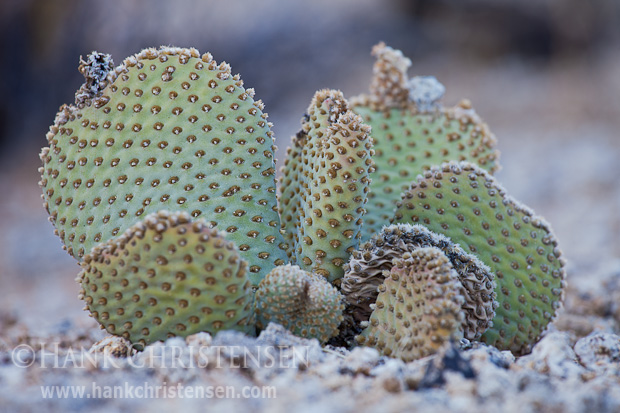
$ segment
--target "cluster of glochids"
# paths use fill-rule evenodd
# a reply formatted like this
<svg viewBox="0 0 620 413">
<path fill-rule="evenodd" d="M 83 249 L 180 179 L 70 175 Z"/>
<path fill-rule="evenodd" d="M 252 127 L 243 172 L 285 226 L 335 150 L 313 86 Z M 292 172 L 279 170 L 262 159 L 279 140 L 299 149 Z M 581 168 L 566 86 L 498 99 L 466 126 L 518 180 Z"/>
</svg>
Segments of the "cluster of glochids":
<svg viewBox="0 0 620 413">
<path fill-rule="evenodd" d="M 41 184 L 45 207 L 65 248 L 83 267 L 77 279 L 88 311 L 108 332 L 125 337 L 139 347 L 171 336 L 234 329 L 251 335 L 275 321 L 296 334 L 326 342 L 337 335 L 346 342 L 377 347 L 383 354 L 410 360 L 433 353 L 446 342 L 457 339 L 479 340 L 519 354 L 529 350 L 556 315 L 565 288 L 563 260 L 548 224 L 508 196 L 491 174 L 499 168 L 495 138 L 466 101 L 448 109 L 439 103 L 445 88 L 432 77 L 406 77 L 410 61 L 399 52 L 380 43 L 372 50 L 377 59 L 369 94 L 347 100 L 339 90 L 317 91 L 288 150 L 277 190 L 274 137 L 263 104 L 228 66 L 197 50 L 165 47 L 145 50 L 114 67 L 110 56 L 93 52 L 79 67 L 86 80 L 72 105 L 62 106 L 47 136 L 48 145 L 42 152 Z"/>
</svg>

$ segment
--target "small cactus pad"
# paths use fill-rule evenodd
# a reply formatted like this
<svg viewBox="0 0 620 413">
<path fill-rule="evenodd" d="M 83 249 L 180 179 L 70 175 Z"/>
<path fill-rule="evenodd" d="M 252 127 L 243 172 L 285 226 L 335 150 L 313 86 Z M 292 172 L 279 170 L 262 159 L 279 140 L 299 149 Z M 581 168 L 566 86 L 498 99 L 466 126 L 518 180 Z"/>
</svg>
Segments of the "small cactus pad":
<svg viewBox="0 0 620 413">
<path fill-rule="evenodd" d="M 261 282 L 255 296 L 255 311 L 257 319 L 257 327 L 261 329 L 266 328 L 269 322 L 277 322 L 298 336 L 309 338 L 316 338 L 323 343 L 332 337 L 338 334 L 338 328 L 343 319 L 342 315 L 344 307 L 342 294 L 323 277 L 303 270 L 297 266 L 288 265 L 275 267 Z"/>
<path fill-rule="evenodd" d="M 451 339 L 458 339 L 462 337 L 461 327 L 464 316 L 462 306 L 464 299 L 461 294 L 462 287 L 450 262 L 442 251 L 433 247 L 425 247 L 410 253 L 406 253 L 394 260 L 391 270 L 386 272 L 383 283 L 378 288 L 379 293 L 370 319 L 365 330 L 355 339 L 359 344 L 376 348 L 385 355 L 411 361 L 433 354 L 446 342 Z"/>
<path fill-rule="evenodd" d="M 323 90 L 316 93 L 308 110 L 308 115 L 303 122 L 302 129 L 293 140 L 288 150 L 281 183 L 280 200 L 282 223 L 290 248 L 289 253 L 291 261 L 305 270 L 322 275 L 332 283 L 343 276 L 342 266 L 348 258 L 351 251 L 358 246 L 361 235 L 362 218 L 370 183 L 369 174 L 375 170 L 371 158 L 373 153 L 369 127 L 363 124 L 360 117 L 349 110 L 341 91 Z"/>
<path fill-rule="evenodd" d="M 491 321 L 495 315 L 495 309 L 498 305 L 496 299 L 494 276 L 491 270 L 475 256 L 466 252 L 459 246 L 446 237 L 432 232 L 420 225 L 396 224 L 385 227 L 353 253 L 349 262 L 345 267 L 345 273 L 340 287 L 349 305 L 347 309 L 357 321 L 367 321 L 372 311 L 370 305 L 375 302 L 377 295 L 377 287 L 383 283 L 386 275 L 393 266 L 393 260 L 424 247 L 436 247 L 444 253 L 458 274 L 458 278 L 463 287 L 464 304 L 463 309 L 465 315 L 463 329 L 464 337 L 470 340 L 476 340 L 492 325 Z"/>
<path fill-rule="evenodd" d="M 220 330 L 233 329 L 253 335 L 255 327 L 250 322 L 252 315 L 252 290 L 247 274 L 247 263 L 242 259 L 234 243 L 226 239 L 223 233 L 209 227 L 202 218 L 192 222 L 189 214 L 160 212 L 149 215 L 142 221 L 132 226 L 121 236 L 95 247 L 84 259 L 78 281 L 81 285 L 80 297 L 85 301 L 91 314 L 109 333 L 121 336 L 140 346 L 176 335 L 185 336 L 203 331 L 214 333 Z"/>
<path fill-rule="evenodd" d="M 395 205 L 403 191 L 407 189 L 411 181 L 430 167 L 451 160 L 459 161 L 470 160 L 493 173 L 498 167 L 499 152 L 495 149 L 496 139 L 487 126 L 474 111 L 468 101 L 463 101 L 453 108 L 444 108 L 437 102 L 443 94 L 443 86 L 433 78 L 425 77 L 407 78 L 407 70 L 412 63 L 400 53 L 382 43 L 373 48 L 373 54 L 377 57 L 369 94 L 351 99 L 353 110 L 361 116 L 366 124 L 371 126 L 375 152 L 373 159 L 376 165 L 376 172 L 370 187 L 369 201 L 366 207 L 368 212 L 364 219 L 364 240 L 379 231 L 392 216 Z"/>
<path fill-rule="evenodd" d="M 163 47 L 159 50 L 148 49 L 128 58 L 113 70 L 109 56 L 93 53 L 79 68 L 87 80 L 76 95 L 76 106 L 62 106 L 47 136 L 49 147 L 42 150 L 41 185 L 46 208 L 54 225 L 68 252 L 79 260 L 96 245 L 117 236 L 149 213 L 164 209 L 186 211 L 193 217 L 204 216 L 211 226 L 228 233 L 228 238 L 237 244 L 243 258 L 248 261 L 251 281 L 255 284 L 273 267 L 286 262 L 286 246 L 280 232 L 280 223 L 277 208 L 273 137 L 262 103 L 253 99 L 254 89 L 245 89 L 238 75 L 232 75 L 228 63 L 217 64 L 208 53 L 200 56 L 197 50 Z"/>
<path fill-rule="evenodd" d="M 476 255 L 491 268 L 495 275 L 497 299 L 500 303 L 493 321 L 493 326 L 483 334 L 482 340 L 503 350 L 510 350 L 519 355 L 528 351 L 555 316 L 562 302 L 565 286 L 564 262 L 555 237 L 549 225 L 531 210 L 511 198 L 489 173 L 473 164 L 465 162 L 451 162 L 431 169 L 418 179 L 405 194 L 397 206 L 393 222 L 421 224 L 436 232 L 444 234 L 464 249 Z"/>
</svg>

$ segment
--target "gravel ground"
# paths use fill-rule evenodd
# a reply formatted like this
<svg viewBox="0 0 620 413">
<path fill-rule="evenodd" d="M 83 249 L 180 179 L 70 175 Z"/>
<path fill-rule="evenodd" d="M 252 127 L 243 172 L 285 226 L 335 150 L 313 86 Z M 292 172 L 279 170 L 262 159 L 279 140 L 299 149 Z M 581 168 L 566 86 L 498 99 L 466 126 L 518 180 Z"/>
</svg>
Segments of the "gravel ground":
<svg viewBox="0 0 620 413">
<path fill-rule="evenodd" d="M 199 410 L 207 404 L 214 410 L 251 411 L 322 411 L 326 412 L 371 411 L 399 412 L 403 411 L 524 412 L 617 412 L 620 406 L 620 336 L 615 333 L 620 325 L 620 261 L 598 277 L 603 281 L 599 286 L 573 287 L 568 294 L 566 311 L 530 354 L 517 359 L 509 352 L 481 344 L 452 343 L 436 355 L 408 363 L 382 356 L 374 349 L 362 347 L 351 349 L 321 347 L 317 341 L 295 337 L 279 325 L 272 324 L 255 339 L 236 332 L 222 332 L 213 337 L 206 332 L 156 343 L 137 353 L 121 338 L 109 336 L 93 344 L 100 334 L 88 326 L 68 326 L 52 335 L 36 336 L 7 315 L 1 321 L 5 337 L 0 348 L 0 411 L 18 411 L 25 407 L 34 411 L 160 411 L 169 408 Z M 42 389 L 57 390 L 61 385 L 84 391 L 82 398 L 43 397 Z M 207 401 L 197 395 L 216 395 Z"/>
</svg>

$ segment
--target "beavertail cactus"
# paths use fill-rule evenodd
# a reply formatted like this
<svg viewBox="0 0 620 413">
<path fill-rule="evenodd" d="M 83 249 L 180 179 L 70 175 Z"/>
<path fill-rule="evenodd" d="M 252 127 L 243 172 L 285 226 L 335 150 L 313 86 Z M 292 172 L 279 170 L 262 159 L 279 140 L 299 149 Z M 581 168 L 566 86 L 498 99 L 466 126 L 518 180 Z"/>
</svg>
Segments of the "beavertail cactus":
<svg viewBox="0 0 620 413">
<path fill-rule="evenodd" d="M 396 202 L 400 200 L 400 195 L 417 175 L 435 165 L 452 160 L 458 161 L 469 160 L 493 173 L 498 167 L 499 152 L 495 150 L 496 140 L 486 124 L 479 118 L 468 101 L 463 101 L 454 107 L 444 108 L 438 103 L 444 92 L 443 86 L 432 77 L 416 77 L 409 79 L 406 72 L 412 62 L 400 52 L 380 43 L 374 47 L 372 52 L 376 59 L 369 95 L 364 95 L 351 99 L 353 110 L 361 116 L 366 124 L 371 126 L 375 152 L 374 160 L 376 169 L 370 188 L 369 201 L 366 207 L 368 212 L 364 220 L 364 240 L 378 231 L 392 216 Z"/>
<path fill-rule="evenodd" d="M 374 347 L 387 356 L 398 357 L 406 361 L 414 360 L 434 353 L 446 342 L 451 339 L 458 339 L 462 337 L 462 325 L 464 316 L 462 308 L 464 301 L 462 294 L 462 286 L 458 280 L 458 276 L 448 259 L 442 251 L 432 246 L 418 249 L 411 253 L 405 253 L 399 258 L 394 259 L 392 268 L 384 274 L 385 282 L 378 287 L 379 292 L 372 315 L 364 331 L 355 339 L 359 344 Z"/>
<path fill-rule="evenodd" d="M 342 315 L 344 307 L 342 294 L 323 277 L 303 270 L 297 266 L 288 265 L 275 267 L 261 282 L 255 296 L 255 310 L 258 329 L 265 329 L 269 322 L 277 322 L 295 334 L 307 338 L 316 338 L 321 342 L 325 342 L 330 338 L 338 334 L 338 328 L 343 319 Z"/>
<path fill-rule="evenodd" d="M 136 345 L 141 346 L 176 335 L 185 336 L 204 331 L 215 333 L 220 330 L 233 329 L 253 335 L 255 328 L 252 320 L 252 290 L 247 274 L 247 263 L 242 259 L 234 243 L 226 239 L 225 234 L 212 228 L 202 219 L 192 220 L 189 214 L 160 212 L 149 215 L 129 228 L 119 237 L 100 244 L 84 257 L 82 264 L 83 269 L 78 278 L 81 288 L 80 296 L 86 303 L 91 314 L 109 333 L 122 336 Z"/>
<path fill-rule="evenodd" d="M 148 49 L 128 58 L 115 69 L 109 56 L 93 53 L 79 68 L 87 80 L 76 95 L 76 105 L 62 106 L 47 136 L 49 147 L 42 150 L 41 185 L 46 208 L 59 236 L 70 254 L 79 260 L 95 246 L 120 234 L 149 213 L 164 209 L 185 211 L 193 217 L 203 217 L 210 225 L 228 233 L 228 239 L 236 243 L 242 257 L 248 262 L 251 281 L 256 285 L 274 266 L 286 263 L 286 245 L 280 233 L 280 222 L 277 209 L 273 137 L 262 102 L 253 100 L 254 89 L 245 89 L 239 76 L 231 74 L 230 66 L 225 63 L 217 64 L 210 54 L 199 55 L 198 50 L 163 47 L 159 50 Z"/>
<path fill-rule="evenodd" d="M 357 321 L 367 321 L 372 313 L 371 305 L 377 300 L 377 289 L 384 281 L 393 265 L 394 260 L 399 260 L 406 254 L 411 254 L 421 248 L 434 247 L 442 251 L 450 262 L 462 287 L 464 317 L 462 330 L 465 338 L 476 341 L 491 325 L 498 305 L 496 299 L 494 275 L 490 269 L 474 255 L 466 252 L 459 246 L 443 235 L 437 234 L 420 225 L 396 224 L 385 227 L 353 253 L 349 262 L 345 267 L 345 273 L 341 286 L 348 304 L 347 312 L 351 313 Z"/>
<path fill-rule="evenodd" d="M 565 284 L 564 260 L 550 226 L 530 209 L 511 198 L 499 184 L 488 172 L 473 164 L 465 162 L 452 162 L 430 169 L 414 183 L 398 203 L 393 222 L 421 224 L 433 231 L 444 234 L 488 265 L 495 274 L 497 299 L 500 304 L 493 319 L 493 326 L 483 334 L 482 340 L 502 350 L 510 350 L 517 354 L 527 352 L 555 317 L 563 299 Z"/>
<path fill-rule="evenodd" d="M 291 260 L 305 270 L 322 275 L 331 282 L 339 280 L 343 274 L 342 266 L 348 259 L 351 252 L 358 246 L 370 182 L 369 174 L 375 170 L 371 159 L 373 153 L 369 127 L 363 124 L 360 117 L 349 110 L 347 102 L 340 91 L 323 90 L 316 93 L 308 110 L 308 116 L 304 119 L 301 130 L 293 139 L 284 164 L 281 185 L 280 203 L 282 222 L 290 248 L 289 253 Z"/>
<path fill-rule="evenodd" d="M 555 317 L 565 290 L 564 261 L 548 223 L 508 196 L 491 175 L 499 166 L 495 138 L 466 100 L 449 109 L 439 103 L 446 89 L 433 77 L 407 77 L 410 60 L 382 43 L 372 49 L 377 58 L 369 94 L 355 98 L 350 105 L 339 90 L 317 91 L 286 156 L 278 193 L 276 189 L 273 133 L 262 104 L 225 63 L 217 64 L 209 53 L 200 55 L 197 50 L 166 47 L 144 50 L 115 67 L 110 56 L 94 52 L 79 64 L 86 81 L 75 95 L 75 105 L 62 105 L 47 136 L 49 146 L 42 150 L 41 186 L 45 206 L 65 249 L 82 264 L 80 296 L 93 317 L 108 331 L 141 346 L 175 335 L 232 328 L 252 335 L 273 320 L 301 336 L 350 344 L 355 335 L 358 343 L 376 347 L 384 354 L 410 360 L 433 353 L 448 340 L 462 338 L 482 341 L 519 354 L 527 352 Z"/>
</svg>

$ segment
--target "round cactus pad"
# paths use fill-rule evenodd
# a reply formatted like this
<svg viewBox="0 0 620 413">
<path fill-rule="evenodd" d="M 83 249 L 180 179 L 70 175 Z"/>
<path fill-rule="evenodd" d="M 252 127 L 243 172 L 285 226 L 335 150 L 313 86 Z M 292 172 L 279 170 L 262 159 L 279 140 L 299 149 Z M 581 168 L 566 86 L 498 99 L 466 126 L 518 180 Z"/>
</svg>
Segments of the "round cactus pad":
<svg viewBox="0 0 620 413">
<path fill-rule="evenodd" d="M 439 102 L 445 90 L 441 84 L 431 77 L 418 77 L 408 78 L 407 71 L 412 62 L 399 51 L 380 43 L 374 47 L 372 53 L 376 58 L 369 94 L 351 98 L 352 108 L 372 129 L 371 133 L 375 151 L 373 158 L 376 168 L 371 184 L 364 225 L 363 239 L 367 239 L 389 221 L 402 192 L 406 190 L 412 180 L 432 166 L 449 161 L 470 161 L 493 173 L 499 166 L 499 153 L 495 148 L 497 139 L 465 99 L 456 106 L 444 108 Z"/>
<path fill-rule="evenodd" d="M 233 329 L 252 334 L 255 328 L 250 321 L 252 317 L 252 290 L 247 274 L 247 263 L 242 259 L 234 243 L 226 239 L 224 234 L 209 228 L 205 220 L 199 219 L 192 222 L 189 214 L 160 211 L 146 217 L 140 222 L 131 227 L 121 236 L 95 247 L 92 252 L 86 255 L 82 263 L 83 270 L 78 277 L 81 288 L 80 296 L 86 303 L 91 314 L 109 333 L 122 336 L 139 346 L 177 335 L 184 336 L 204 331 L 214 334 L 220 330 Z"/>
<path fill-rule="evenodd" d="M 510 350 L 518 354 L 528 351 L 555 316 L 562 301 L 565 285 L 564 262 L 555 237 L 548 224 L 529 209 L 508 196 L 505 191 L 490 174 L 473 164 L 451 162 L 432 169 L 419 178 L 403 196 L 396 209 L 393 222 L 421 224 L 433 231 L 446 235 L 465 250 L 479 257 L 495 274 L 497 300 L 500 304 L 493 319 L 493 326 L 483 334 L 482 340 L 503 350 Z"/>
<path fill-rule="evenodd" d="M 277 208 L 273 137 L 262 103 L 253 99 L 254 90 L 245 88 L 238 75 L 233 76 L 227 63 L 217 64 L 209 54 L 199 55 L 196 49 L 162 48 L 148 49 L 126 59 L 120 66 L 109 70 L 93 55 L 80 67 L 87 80 L 76 96 L 76 105 L 62 107 L 47 137 L 49 146 L 40 153 L 43 163 L 41 184 L 46 207 L 57 232 L 69 253 L 79 260 L 96 245 L 120 234 L 149 213 L 161 210 L 184 211 L 195 217 L 203 217 L 211 226 L 228 233 L 228 238 L 236 243 L 243 258 L 248 261 L 251 281 L 256 285 L 271 268 L 286 262 L 286 245 L 279 231 L 280 223 Z"/>
</svg>

